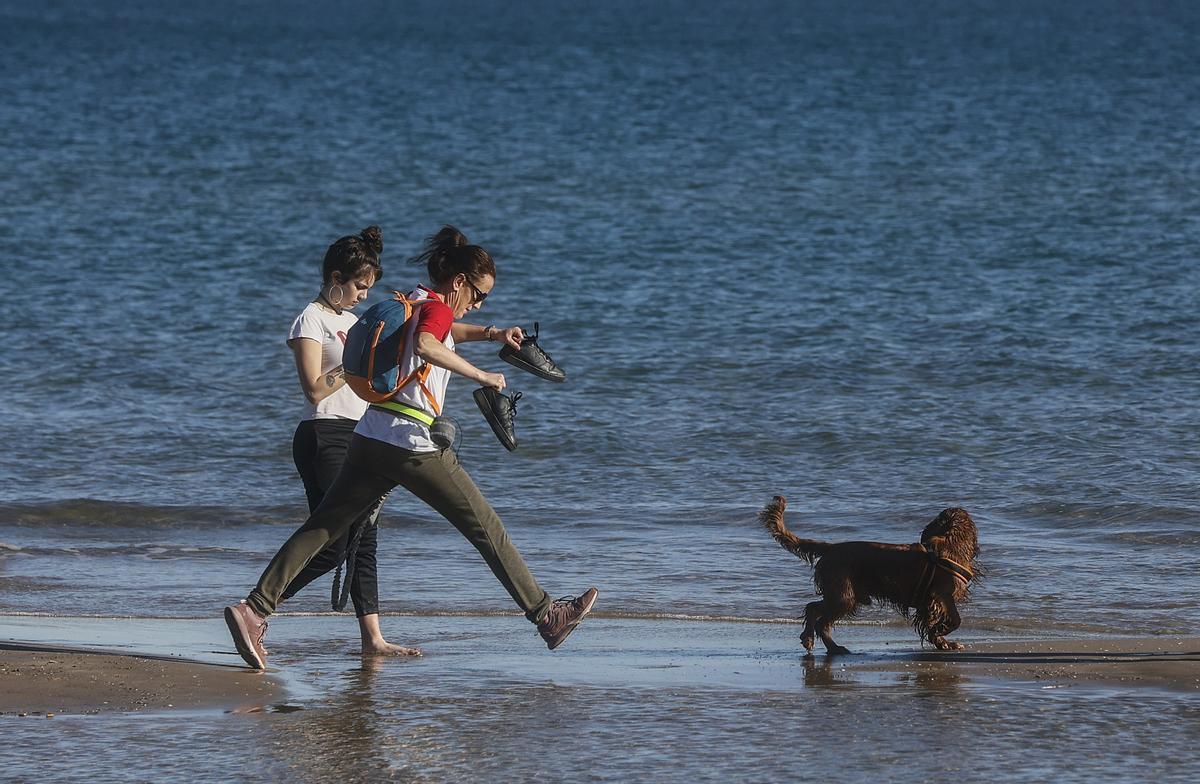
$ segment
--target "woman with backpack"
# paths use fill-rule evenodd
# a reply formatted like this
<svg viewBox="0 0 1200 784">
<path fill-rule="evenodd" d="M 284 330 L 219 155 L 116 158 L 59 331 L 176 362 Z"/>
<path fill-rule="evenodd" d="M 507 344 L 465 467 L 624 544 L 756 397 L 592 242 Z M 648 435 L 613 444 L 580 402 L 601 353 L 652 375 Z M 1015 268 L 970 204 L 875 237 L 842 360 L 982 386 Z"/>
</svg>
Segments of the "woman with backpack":
<svg viewBox="0 0 1200 784">
<path fill-rule="evenodd" d="M 502 374 L 483 371 L 456 353 L 455 346 L 461 342 L 497 340 L 519 350 L 524 336 L 519 326 L 502 329 L 461 323 L 456 320 L 481 307 L 496 283 L 496 267 L 489 253 L 480 246 L 468 244 L 466 236 L 450 225 L 426 240 L 425 250 L 413 262 L 425 264 L 432 285 L 419 287 L 407 296 L 414 304 L 413 315 L 404 322 L 406 340 L 398 363 L 401 377 L 413 379 L 382 405 L 371 405 L 355 429 L 343 467 L 318 508 L 278 551 L 244 602 L 225 607 L 225 618 L 239 653 L 252 668 L 265 668 L 266 653 L 262 643 L 268 617 L 285 597 L 286 589 L 317 553 L 344 535 L 351 525 L 399 484 L 445 517 L 473 545 L 551 650 L 557 648 L 593 607 L 598 591 L 591 587 L 580 596 L 552 601 L 530 572 L 494 510 L 459 463 L 453 449 L 440 447 L 431 439 L 430 425 L 441 412 L 450 375 L 458 374 L 498 393 L 507 385 Z"/>
<path fill-rule="evenodd" d="M 368 407 L 346 384 L 341 369 L 346 334 L 358 319 L 350 311 L 363 300 L 382 273 L 379 257 L 383 247 L 380 227 L 372 225 L 356 235 L 343 236 L 328 248 L 323 263 L 321 291 L 292 322 L 287 342 L 293 353 L 297 372 L 306 402 L 301 420 L 294 433 L 292 449 L 294 462 L 304 485 L 310 513 L 317 509 L 341 468 L 355 427 Z M 346 564 L 346 584 L 359 624 L 363 655 L 419 655 L 419 651 L 389 643 L 380 631 L 376 557 L 378 507 L 354 522 L 347 530 L 324 547 L 289 583 L 282 596 L 285 600 L 322 575 Z M 334 609 L 344 608 L 346 590 L 338 591 L 339 579 L 334 577 Z"/>
</svg>

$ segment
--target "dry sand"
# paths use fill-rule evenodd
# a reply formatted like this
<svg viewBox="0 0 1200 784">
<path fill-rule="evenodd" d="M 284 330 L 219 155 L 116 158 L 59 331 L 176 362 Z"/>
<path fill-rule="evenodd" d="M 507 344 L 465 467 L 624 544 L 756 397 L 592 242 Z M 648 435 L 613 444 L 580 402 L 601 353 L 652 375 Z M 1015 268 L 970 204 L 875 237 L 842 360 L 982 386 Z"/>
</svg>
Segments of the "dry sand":
<svg viewBox="0 0 1200 784">
<path fill-rule="evenodd" d="M 281 690 L 277 681 L 269 675 L 244 668 L 198 663 L 185 660 L 125 655 L 16 643 L 0 643 L 0 714 L 35 715 L 96 713 L 170 709 L 217 709 L 233 711 L 251 711 L 265 706 L 278 696 Z"/>
</svg>

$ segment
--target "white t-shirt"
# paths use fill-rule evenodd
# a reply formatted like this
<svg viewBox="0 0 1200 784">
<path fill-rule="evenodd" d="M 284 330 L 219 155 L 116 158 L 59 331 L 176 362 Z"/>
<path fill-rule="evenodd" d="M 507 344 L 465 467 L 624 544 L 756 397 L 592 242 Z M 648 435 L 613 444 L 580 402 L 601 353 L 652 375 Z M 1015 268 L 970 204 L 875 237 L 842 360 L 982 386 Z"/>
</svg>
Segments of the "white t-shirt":
<svg viewBox="0 0 1200 784">
<path fill-rule="evenodd" d="M 322 351 L 321 374 L 325 374 L 342 364 L 343 351 L 347 331 L 359 319 L 347 310 L 337 314 L 328 312 L 311 302 L 294 320 L 288 335 L 289 347 L 295 339 L 309 339 L 319 342 Z M 306 401 L 302 420 L 343 418 L 354 420 L 360 419 L 369 405 L 356 395 L 350 387 L 344 385 L 332 394 L 315 404 Z"/>
</svg>

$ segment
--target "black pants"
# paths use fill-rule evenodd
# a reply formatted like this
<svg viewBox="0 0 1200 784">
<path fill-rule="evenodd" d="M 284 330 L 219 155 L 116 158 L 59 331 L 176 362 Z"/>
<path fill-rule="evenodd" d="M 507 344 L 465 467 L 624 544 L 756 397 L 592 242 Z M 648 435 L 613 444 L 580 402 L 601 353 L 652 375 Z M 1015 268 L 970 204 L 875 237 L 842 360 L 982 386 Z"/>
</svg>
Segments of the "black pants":
<svg viewBox="0 0 1200 784">
<path fill-rule="evenodd" d="M 310 513 L 318 507 L 340 470 L 350 443 L 356 422 L 348 419 L 317 419 L 303 421 L 297 426 L 293 441 L 293 459 L 305 487 Z M 377 573 L 377 527 L 375 517 L 359 523 L 363 528 L 354 559 L 350 595 L 358 617 L 379 612 Z M 288 599 L 320 576 L 333 570 L 345 559 L 347 546 L 356 532 L 357 524 L 319 552 L 287 586 L 282 598 Z"/>
</svg>

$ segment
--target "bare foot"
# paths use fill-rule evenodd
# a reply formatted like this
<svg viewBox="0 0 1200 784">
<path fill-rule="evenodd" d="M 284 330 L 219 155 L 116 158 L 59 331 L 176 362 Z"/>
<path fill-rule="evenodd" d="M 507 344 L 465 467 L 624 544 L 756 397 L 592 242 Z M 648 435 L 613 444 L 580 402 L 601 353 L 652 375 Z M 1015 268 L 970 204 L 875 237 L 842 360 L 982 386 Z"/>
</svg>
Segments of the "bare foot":
<svg viewBox="0 0 1200 784">
<path fill-rule="evenodd" d="M 362 650 L 362 656 L 422 656 L 422 652 L 418 649 L 397 645 L 390 643 L 385 640 L 380 640 L 371 642 L 364 642 Z"/>
<path fill-rule="evenodd" d="M 392 644 L 386 641 L 380 629 L 378 613 L 373 613 L 359 617 L 360 635 L 362 642 L 362 656 L 422 656 L 420 649 L 406 647 Z"/>
</svg>

